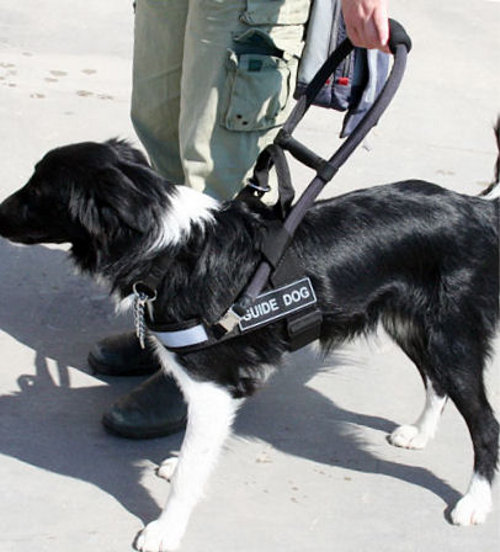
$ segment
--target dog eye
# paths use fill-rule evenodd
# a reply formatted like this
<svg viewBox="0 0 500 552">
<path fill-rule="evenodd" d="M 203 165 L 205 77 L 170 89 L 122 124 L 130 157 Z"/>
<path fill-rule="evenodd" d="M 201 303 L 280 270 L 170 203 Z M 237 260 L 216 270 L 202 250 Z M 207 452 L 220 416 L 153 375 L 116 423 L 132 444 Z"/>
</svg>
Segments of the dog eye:
<svg viewBox="0 0 500 552">
<path fill-rule="evenodd" d="M 34 199 L 41 197 L 41 190 L 36 186 L 29 186 L 27 189 L 28 197 L 30 197 Z"/>
</svg>

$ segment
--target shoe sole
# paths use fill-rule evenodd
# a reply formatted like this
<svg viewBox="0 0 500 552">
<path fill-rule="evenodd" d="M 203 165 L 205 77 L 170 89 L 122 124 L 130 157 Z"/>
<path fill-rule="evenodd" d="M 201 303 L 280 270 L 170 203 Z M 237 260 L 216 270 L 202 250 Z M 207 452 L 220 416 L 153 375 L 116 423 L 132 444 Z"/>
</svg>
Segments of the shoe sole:
<svg viewBox="0 0 500 552">
<path fill-rule="evenodd" d="M 185 429 L 187 421 L 186 417 L 176 423 L 172 424 L 167 427 L 157 428 L 128 428 L 115 425 L 103 415 L 102 424 L 106 430 L 113 435 L 123 438 L 138 440 L 144 440 L 165 437 L 179 432 Z"/>
</svg>

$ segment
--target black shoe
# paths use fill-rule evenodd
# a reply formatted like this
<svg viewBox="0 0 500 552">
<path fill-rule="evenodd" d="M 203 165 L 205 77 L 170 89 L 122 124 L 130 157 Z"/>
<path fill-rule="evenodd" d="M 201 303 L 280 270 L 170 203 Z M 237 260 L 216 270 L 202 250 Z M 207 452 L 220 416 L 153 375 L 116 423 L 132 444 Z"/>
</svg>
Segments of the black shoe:
<svg viewBox="0 0 500 552">
<path fill-rule="evenodd" d="M 159 370 L 161 366 L 151 348 L 142 349 L 134 332 L 130 332 L 109 337 L 102 340 L 97 343 L 90 352 L 88 356 L 88 362 L 91 368 L 97 373 L 110 376 L 135 376 L 152 374 Z"/>
<path fill-rule="evenodd" d="M 157 372 L 129 394 L 117 400 L 112 406 L 110 410 L 103 415 L 102 422 L 106 429 L 117 436 L 136 439 L 146 439 L 166 436 L 181 430 L 185 428 L 187 417 L 187 406 L 178 387 L 172 378 L 168 376 L 162 371 Z"/>
</svg>

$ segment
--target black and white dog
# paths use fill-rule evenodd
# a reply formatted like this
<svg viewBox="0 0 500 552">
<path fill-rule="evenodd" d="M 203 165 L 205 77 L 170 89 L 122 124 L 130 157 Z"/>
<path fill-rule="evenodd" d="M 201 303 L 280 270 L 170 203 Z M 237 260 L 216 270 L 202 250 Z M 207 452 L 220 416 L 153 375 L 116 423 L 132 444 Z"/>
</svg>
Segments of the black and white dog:
<svg viewBox="0 0 500 552">
<path fill-rule="evenodd" d="M 460 526 L 483 523 L 491 506 L 491 487 L 497 463 L 499 427 L 486 396 L 482 375 L 499 315 L 499 199 L 491 197 L 498 188 L 485 197 L 468 197 L 422 181 L 409 181 L 357 191 L 313 205 L 298 229 L 291 246 L 313 284 L 323 316 L 320 343 L 326 351 L 381 324 L 417 367 L 426 387 L 425 409 L 414 424 L 398 427 L 388 438 L 394 446 L 422 449 L 433 435 L 448 396 L 455 404 L 468 425 L 474 449 L 474 469 L 469 489 L 452 511 L 452 521 Z M 213 324 L 250 278 L 260 258 L 259 245 L 263 237 L 263 222 L 269 217 L 270 207 L 239 201 L 219 203 L 191 189 L 170 184 L 150 169 L 143 155 L 123 142 L 114 140 L 104 143 L 81 143 L 50 151 L 38 164 L 29 182 L 0 205 L 0 236 L 25 244 L 70 242 L 72 258 L 78 267 L 108 284 L 114 296 L 127 305 L 133 283 L 143 280 L 166 253 L 174 260 L 159 287 L 155 307 L 171 322 L 199 318 Z M 135 544 L 143 552 L 160 552 L 178 547 L 189 518 L 225 440 L 240 402 L 263 384 L 271 366 L 277 366 L 286 349 L 282 323 L 274 323 L 202 351 L 174 354 L 155 343 L 164 368 L 175 376 L 189 404 L 188 426 L 178 461 L 166 461 L 159 471 L 172 480 L 171 492 L 163 513 L 143 530 Z"/>
</svg>

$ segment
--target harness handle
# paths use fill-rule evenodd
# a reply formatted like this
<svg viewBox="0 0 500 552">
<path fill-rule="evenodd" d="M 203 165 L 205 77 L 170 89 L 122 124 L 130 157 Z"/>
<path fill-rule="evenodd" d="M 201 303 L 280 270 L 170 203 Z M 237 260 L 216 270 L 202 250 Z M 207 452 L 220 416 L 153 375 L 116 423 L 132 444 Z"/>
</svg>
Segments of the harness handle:
<svg viewBox="0 0 500 552">
<path fill-rule="evenodd" d="M 308 166 L 317 170 L 322 168 L 326 162 L 305 146 L 291 136 L 296 127 L 307 111 L 322 88 L 324 84 L 344 59 L 350 54 L 354 47 L 347 37 L 335 50 L 320 68 L 294 107 L 290 115 L 276 137 L 275 142 L 291 153 L 295 158 Z M 406 64 L 406 58 L 412 47 L 411 40 L 402 25 L 397 21 L 389 19 L 390 30 L 389 47 L 394 56 L 394 64 L 385 86 L 378 96 L 383 102 L 387 97 L 387 101 L 382 108 L 373 104 L 350 136 L 346 140 L 347 148 L 351 151 L 362 141 L 371 128 L 375 125 L 392 98 L 400 83 Z M 396 83 L 395 89 L 392 93 L 384 90 L 391 81 Z M 354 148 L 350 149 L 350 143 L 355 143 Z M 366 121 L 370 122 L 371 126 L 365 125 Z M 372 117 L 374 112 L 377 118 Z M 334 172 L 328 179 L 333 177 Z"/>
<path fill-rule="evenodd" d="M 409 36 L 406 32 L 403 26 L 397 21 L 393 19 L 389 19 L 390 32 L 388 45 L 391 52 L 395 55 L 397 51 L 397 47 L 401 45 L 405 47 L 407 54 L 411 51 L 412 46 L 412 42 Z"/>
<path fill-rule="evenodd" d="M 327 79 L 341 62 L 352 51 L 353 46 L 349 39 L 344 40 L 329 57 L 317 73 L 295 105 L 290 115 L 273 142 L 291 153 L 295 158 L 316 170 L 317 174 L 289 212 L 283 223 L 283 228 L 291 238 L 303 217 L 325 185 L 336 173 L 377 122 L 393 98 L 401 82 L 406 65 L 407 55 L 411 49 L 411 41 L 402 25 L 390 18 L 390 32 L 389 47 L 394 57 L 392 68 L 385 84 L 375 101 L 356 127 L 330 159 L 326 161 L 295 139 L 291 135 Z M 264 259 L 259 265 L 253 277 L 232 309 L 237 315 L 242 316 L 253 303 L 266 284 L 272 270 L 272 265 Z"/>
</svg>

